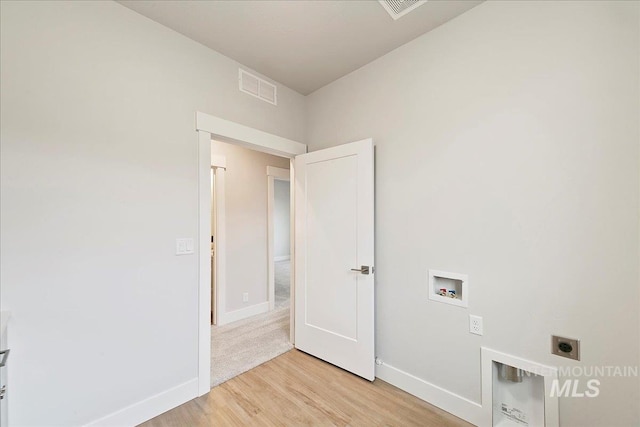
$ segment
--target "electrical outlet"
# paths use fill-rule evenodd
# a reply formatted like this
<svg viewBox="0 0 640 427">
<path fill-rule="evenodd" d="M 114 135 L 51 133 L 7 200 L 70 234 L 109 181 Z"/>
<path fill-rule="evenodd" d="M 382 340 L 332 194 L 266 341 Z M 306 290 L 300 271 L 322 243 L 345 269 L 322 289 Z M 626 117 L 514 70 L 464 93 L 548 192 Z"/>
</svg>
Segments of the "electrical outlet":
<svg viewBox="0 0 640 427">
<path fill-rule="evenodd" d="M 242 296 L 243 302 L 248 302 L 249 300 L 249 295 L 246 291 L 244 294 L 243 292 L 243 298 Z"/>
<path fill-rule="evenodd" d="M 483 335 L 483 318 L 479 316 L 471 315 L 469 317 L 469 332 L 473 334 L 479 335 Z"/>
<path fill-rule="evenodd" d="M 576 360 L 580 361 L 580 340 L 569 338 L 552 335 L 552 343 L 551 352 L 552 354 L 567 358 Z"/>
</svg>

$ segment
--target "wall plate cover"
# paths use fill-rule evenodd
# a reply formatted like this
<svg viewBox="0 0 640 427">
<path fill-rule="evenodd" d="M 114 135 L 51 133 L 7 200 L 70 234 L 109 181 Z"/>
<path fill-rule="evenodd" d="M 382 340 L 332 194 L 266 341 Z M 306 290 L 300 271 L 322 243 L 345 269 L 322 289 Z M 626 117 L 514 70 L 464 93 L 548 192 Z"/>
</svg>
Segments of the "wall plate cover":
<svg viewBox="0 0 640 427">
<path fill-rule="evenodd" d="M 469 330 L 470 334 L 483 335 L 483 318 L 479 316 L 473 315 L 469 315 Z"/>
<path fill-rule="evenodd" d="M 575 360 L 580 360 L 580 341 L 576 339 L 567 338 L 553 335 L 551 342 L 551 353 L 559 356 Z"/>
<path fill-rule="evenodd" d="M 194 253 L 194 238 L 176 238 L 176 255 L 185 255 Z"/>
</svg>

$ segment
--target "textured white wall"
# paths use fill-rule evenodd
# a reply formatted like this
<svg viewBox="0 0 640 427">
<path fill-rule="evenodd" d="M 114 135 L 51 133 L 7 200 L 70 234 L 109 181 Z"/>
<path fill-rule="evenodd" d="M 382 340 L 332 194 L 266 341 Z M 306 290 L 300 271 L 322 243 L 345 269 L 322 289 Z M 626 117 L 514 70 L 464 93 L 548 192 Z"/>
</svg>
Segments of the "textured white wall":
<svg viewBox="0 0 640 427">
<path fill-rule="evenodd" d="M 276 257 L 290 256 L 290 181 L 274 180 L 274 251 Z"/>
<path fill-rule="evenodd" d="M 308 96 L 307 142 L 311 150 L 369 137 L 376 141 L 377 355 L 391 365 L 476 402 L 480 399 L 480 345 L 546 364 L 564 366 L 639 365 L 639 303 L 638 268 L 640 44 L 638 2 L 486 2 L 442 26 Z M 639 378 L 603 378 L 599 398 L 561 398 L 561 421 L 564 426 L 639 425 Z M 430 268 L 469 274 L 470 282 L 469 310 L 428 301 L 426 269 Z M 573 362 L 549 354 L 551 333 L 582 339 L 582 362 Z M 484 337 L 468 334 L 468 314 L 484 316 Z"/>
<path fill-rule="evenodd" d="M 290 159 L 270 155 L 227 143 L 212 141 L 212 153 L 226 157 L 225 187 L 226 255 L 226 311 L 228 312 L 268 301 L 267 252 L 267 166 L 272 166 L 289 169 Z M 249 301 L 245 303 L 241 299 L 244 292 L 249 292 Z"/>
<path fill-rule="evenodd" d="M 174 256 L 176 237 L 197 237 L 197 142 L 194 113 L 199 110 L 295 140 L 304 138 L 304 97 L 280 85 L 277 108 L 238 91 L 237 80 L 238 64 L 114 2 L 0 2 L 1 142 L 1 309 L 12 310 L 10 425 L 82 425 L 197 377 L 197 256 Z"/>
</svg>

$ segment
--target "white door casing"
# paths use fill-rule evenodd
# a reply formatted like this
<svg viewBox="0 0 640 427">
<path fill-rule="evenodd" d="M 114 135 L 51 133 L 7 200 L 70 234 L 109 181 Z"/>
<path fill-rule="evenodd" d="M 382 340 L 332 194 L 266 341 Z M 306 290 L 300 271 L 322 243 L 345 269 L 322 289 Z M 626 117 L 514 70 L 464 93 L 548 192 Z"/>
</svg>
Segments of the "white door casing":
<svg viewBox="0 0 640 427">
<path fill-rule="evenodd" d="M 196 112 L 195 122 L 198 139 L 198 215 L 199 219 L 198 242 L 198 287 L 199 291 L 198 322 L 198 382 L 197 393 L 189 395 L 174 405 L 163 406 L 161 411 L 154 412 L 155 416 L 197 396 L 204 395 L 210 391 L 211 355 L 211 327 L 210 323 L 211 303 L 211 274 L 210 251 L 211 217 L 210 205 L 211 191 L 210 173 L 211 165 L 211 138 L 240 145 L 270 154 L 291 158 L 307 151 L 307 145 L 202 112 Z M 223 227 L 218 228 L 216 240 L 216 248 L 219 253 L 217 260 L 217 278 L 220 282 L 220 272 L 225 266 L 221 249 Z M 217 185 L 223 181 L 216 175 Z M 216 225 L 220 226 L 219 218 Z"/>
<path fill-rule="evenodd" d="M 374 150 L 372 138 L 296 156 L 295 167 L 295 347 L 371 381 L 375 378 L 374 331 Z M 356 271 L 363 266 L 369 266 L 369 275 Z"/>
<path fill-rule="evenodd" d="M 223 317 L 226 312 L 226 217 L 225 213 L 226 209 L 225 183 L 226 179 L 226 156 L 211 154 L 211 166 L 213 173 L 212 200 L 212 206 L 211 217 L 215 220 L 212 221 L 211 232 L 214 237 L 214 244 L 212 245 L 215 251 L 213 260 L 212 271 L 212 292 L 211 299 L 212 309 L 214 316 L 213 320 L 215 325 L 223 325 L 225 320 Z"/>
</svg>

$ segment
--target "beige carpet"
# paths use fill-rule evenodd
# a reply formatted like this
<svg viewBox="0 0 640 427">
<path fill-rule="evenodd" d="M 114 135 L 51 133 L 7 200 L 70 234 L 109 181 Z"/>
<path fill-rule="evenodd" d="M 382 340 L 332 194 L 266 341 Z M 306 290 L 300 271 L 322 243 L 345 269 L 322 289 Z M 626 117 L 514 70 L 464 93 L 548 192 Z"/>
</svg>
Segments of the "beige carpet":
<svg viewBox="0 0 640 427">
<path fill-rule="evenodd" d="M 289 261 L 276 263 L 276 293 L 275 310 L 223 326 L 212 326 L 211 354 L 212 359 L 211 386 L 216 386 L 230 379 L 286 352 L 292 348 L 289 338 L 289 318 L 290 314 L 289 301 Z"/>
</svg>

